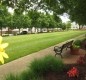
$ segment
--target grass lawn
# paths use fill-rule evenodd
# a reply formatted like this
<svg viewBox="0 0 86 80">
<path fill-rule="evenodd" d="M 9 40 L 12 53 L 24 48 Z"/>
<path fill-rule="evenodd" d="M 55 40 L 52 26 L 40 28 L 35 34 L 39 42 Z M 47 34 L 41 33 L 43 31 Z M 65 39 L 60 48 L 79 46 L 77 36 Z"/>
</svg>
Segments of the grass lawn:
<svg viewBox="0 0 86 80">
<path fill-rule="evenodd" d="M 86 32 L 86 31 L 69 31 L 65 32 L 60 32 L 48 33 L 38 34 L 34 34 L 28 35 L 30 34 L 26 35 L 14 36 L 7 37 L 3 37 L 3 42 L 8 42 L 9 44 L 9 45 L 6 49 L 6 54 L 7 52 L 10 58 L 5 61 L 8 62 L 9 62 L 16 59 L 29 54 L 33 53 L 46 48 L 54 45 L 64 41 L 78 36 L 82 34 L 85 34 Z"/>
</svg>

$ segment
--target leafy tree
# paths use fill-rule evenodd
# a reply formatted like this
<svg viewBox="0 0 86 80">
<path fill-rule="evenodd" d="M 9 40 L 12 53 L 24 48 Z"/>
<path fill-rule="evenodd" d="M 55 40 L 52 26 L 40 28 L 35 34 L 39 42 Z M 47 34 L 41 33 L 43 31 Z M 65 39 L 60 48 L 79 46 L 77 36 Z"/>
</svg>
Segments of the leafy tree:
<svg viewBox="0 0 86 80">
<path fill-rule="evenodd" d="M 37 20 L 38 26 L 41 30 L 42 33 L 42 28 L 45 28 L 49 25 L 47 16 L 42 13 L 41 13 L 39 18 Z"/>
<path fill-rule="evenodd" d="M 30 28 L 31 26 L 31 20 L 29 16 L 27 15 L 23 15 L 23 22 L 22 20 L 23 26 L 22 24 L 23 28 Z"/>
<path fill-rule="evenodd" d="M 86 3 L 86 0 L 70 0 L 64 1 L 66 0 L 61 0 L 61 3 L 65 9 L 65 13 L 66 11 L 70 16 L 71 21 L 74 21 L 80 25 L 86 24 L 86 19 L 85 21 L 86 18 L 86 14 L 85 16 L 86 12 L 86 6 L 85 8 Z"/>
<path fill-rule="evenodd" d="M 28 13 L 28 15 L 31 19 L 32 21 L 31 26 L 33 27 L 37 27 L 37 19 L 39 18 L 40 14 L 40 13 L 35 10 L 30 10 Z"/>
<path fill-rule="evenodd" d="M 53 15 L 47 14 L 46 17 L 47 15 L 48 22 L 48 26 L 46 26 L 47 28 L 47 31 L 50 31 L 48 29 L 51 28 L 52 29 L 56 27 L 56 22 Z"/>
<path fill-rule="evenodd" d="M 74 21 L 80 25 L 82 25 L 86 24 L 86 19 L 85 21 L 86 17 L 86 14 L 85 16 L 86 12 L 86 6 L 85 8 L 86 4 L 86 0 L 53 0 L 55 1 L 51 0 L 45 0 L 41 1 L 46 4 L 44 5 L 47 5 L 48 9 L 52 10 L 52 11 L 57 13 L 55 14 L 59 14 L 68 13 L 70 17 L 71 21 Z M 55 4 L 52 4 L 53 3 Z"/>
<path fill-rule="evenodd" d="M 38 24 L 38 18 L 40 17 L 40 13 L 35 10 L 31 10 L 29 11 L 28 12 L 28 16 L 30 17 L 31 21 L 31 28 L 34 27 L 35 27 L 35 29 L 39 27 Z"/>
<path fill-rule="evenodd" d="M 26 12 L 32 9 L 37 11 L 38 10 L 42 9 L 46 12 L 52 11 L 56 14 L 54 15 L 60 15 L 64 13 L 68 13 L 70 16 L 71 21 L 74 21 L 80 25 L 82 25 L 86 24 L 86 19 L 85 21 L 86 15 L 85 16 L 86 12 L 86 8 L 85 6 L 86 4 L 86 0 L 1 0 L 0 3 L 2 3 L 4 5 L 14 8 L 14 11 L 18 14 L 20 14 L 24 12 L 25 10 Z"/>
<path fill-rule="evenodd" d="M 65 30 L 66 29 L 66 25 L 67 24 L 63 23 L 62 23 L 61 27 L 62 25 L 62 30 Z"/>
<path fill-rule="evenodd" d="M 13 26 L 14 28 L 18 28 L 19 30 L 19 34 L 20 32 L 20 28 L 24 27 L 23 26 L 23 15 L 19 15 L 15 14 L 13 16 L 13 23 L 14 21 Z"/>
<path fill-rule="evenodd" d="M 71 22 L 69 20 L 66 24 L 66 28 L 68 31 L 71 27 Z"/>
<path fill-rule="evenodd" d="M 7 22 L 6 17 L 8 16 L 8 12 L 6 6 L 4 6 L 0 4 L 0 24 L 1 34 L 2 36 L 2 28 L 7 26 Z"/>
<path fill-rule="evenodd" d="M 60 29 L 64 30 L 66 29 L 66 24 L 64 23 L 59 23 L 58 26 L 58 28 L 62 28 Z"/>
<path fill-rule="evenodd" d="M 60 27 L 62 23 L 62 21 L 56 13 L 53 14 L 56 26 L 56 28 Z"/>
</svg>

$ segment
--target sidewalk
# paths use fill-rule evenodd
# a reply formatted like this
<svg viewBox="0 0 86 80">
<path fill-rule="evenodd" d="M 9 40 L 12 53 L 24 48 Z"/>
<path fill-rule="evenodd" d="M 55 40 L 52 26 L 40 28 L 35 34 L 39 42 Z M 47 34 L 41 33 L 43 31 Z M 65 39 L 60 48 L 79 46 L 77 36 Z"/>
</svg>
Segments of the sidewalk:
<svg viewBox="0 0 86 80">
<path fill-rule="evenodd" d="M 53 47 L 52 45 L 52 47 L 50 47 L 46 49 L 40 51 L 29 55 L 23 57 L 10 62 L 0 66 L 0 80 L 2 80 L 3 75 L 6 75 L 10 73 L 15 73 L 13 74 L 17 73 L 16 74 L 22 71 L 26 70 L 27 66 L 31 63 L 30 62 L 36 58 L 38 58 L 43 57 L 48 54 L 55 55 L 55 54 L 53 50 L 54 45 Z"/>
<path fill-rule="evenodd" d="M 26 70 L 27 66 L 31 64 L 29 63 L 36 58 L 40 58 L 45 56 L 46 55 L 50 54 L 54 56 L 55 54 L 55 52 L 53 50 L 54 46 L 52 46 L 50 47 L 35 53 L 28 55 L 18 59 L 5 64 L 0 66 L 0 80 L 3 80 L 3 77 L 8 74 L 13 73 L 13 74 L 17 74 L 25 70 Z M 77 56 L 75 56 L 75 59 L 72 55 L 71 58 L 69 53 L 69 55 L 67 54 L 68 55 L 64 54 L 64 53 L 68 53 L 66 52 L 63 53 L 63 56 L 65 57 L 62 59 L 64 62 L 65 63 L 71 63 L 71 59 L 72 59 L 72 63 L 74 63 L 74 58 L 75 60 Z M 56 44 L 59 46 L 66 42 L 67 41 L 63 42 L 59 44 Z M 59 57 L 60 58 L 59 54 L 58 56 L 57 54 L 57 59 Z M 85 53 L 85 51 L 82 52 Z M 70 60 L 69 61 L 69 59 L 70 59 Z"/>
</svg>

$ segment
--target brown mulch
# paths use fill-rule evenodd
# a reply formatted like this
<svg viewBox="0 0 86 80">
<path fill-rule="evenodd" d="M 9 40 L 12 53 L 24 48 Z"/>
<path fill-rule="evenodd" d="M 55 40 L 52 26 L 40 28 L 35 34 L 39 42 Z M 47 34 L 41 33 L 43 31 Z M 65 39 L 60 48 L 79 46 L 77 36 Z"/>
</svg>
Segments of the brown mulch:
<svg viewBox="0 0 86 80">
<path fill-rule="evenodd" d="M 86 70 L 85 72 L 86 67 L 86 63 L 82 65 L 70 64 L 66 65 L 67 67 L 67 69 L 62 72 L 58 74 L 59 73 L 52 73 L 54 72 L 49 73 L 45 76 L 45 80 L 86 80 Z M 77 67 L 77 68 L 79 71 L 79 76 L 77 77 L 68 77 L 68 76 L 67 72 L 73 67 Z"/>
<path fill-rule="evenodd" d="M 86 80 L 86 69 L 85 71 L 86 67 L 86 55 L 85 53 L 84 60 L 84 64 L 80 64 L 76 63 L 72 64 L 65 64 L 66 68 L 67 69 L 63 69 L 65 70 L 59 73 L 51 72 L 50 72 L 45 75 L 45 80 Z M 71 68 L 72 68 L 75 67 L 78 69 L 79 73 L 78 77 L 69 77 L 67 73 Z"/>
</svg>

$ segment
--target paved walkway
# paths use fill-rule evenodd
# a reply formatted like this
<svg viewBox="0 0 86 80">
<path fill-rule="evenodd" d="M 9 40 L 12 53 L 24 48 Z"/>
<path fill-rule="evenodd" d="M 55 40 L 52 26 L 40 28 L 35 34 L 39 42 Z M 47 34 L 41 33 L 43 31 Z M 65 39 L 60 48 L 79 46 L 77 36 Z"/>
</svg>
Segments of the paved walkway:
<svg viewBox="0 0 86 80">
<path fill-rule="evenodd" d="M 27 66 L 31 64 L 29 63 L 36 58 L 44 57 L 44 56 L 49 54 L 54 55 L 55 55 L 55 51 L 54 53 L 53 48 L 55 46 L 51 46 L 51 47 L 45 49 L 35 53 L 28 55 L 18 59 L 5 64 L 0 66 L 0 80 L 2 80 L 5 75 L 12 73 L 17 74 L 25 70 L 26 70 Z M 64 62 L 65 63 L 74 63 L 75 60 L 73 59 L 76 59 L 77 56 L 70 56 L 70 53 L 68 56 L 68 52 L 70 51 L 68 51 L 64 53 L 67 53 L 67 55 L 63 53 L 64 58 L 62 59 Z M 60 45 L 59 46 L 63 44 L 64 43 L 66 42 L 62 42 L 62 43 L 56 45 Z M 59 54 L 57 57 L 61 58 L 60 57 Z M 84 53 L 85 53 L 85 51 L 81 51 Z M 71 60 L 72 58 L 72 62 Z"/>
</svg>

